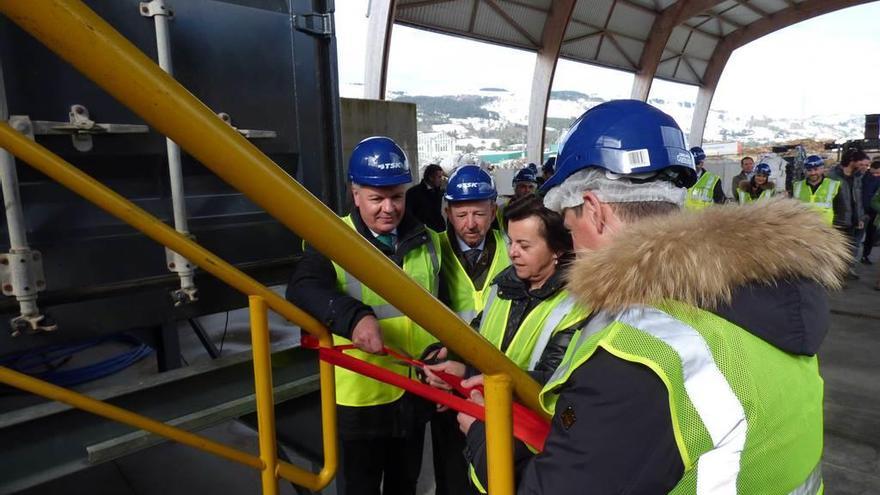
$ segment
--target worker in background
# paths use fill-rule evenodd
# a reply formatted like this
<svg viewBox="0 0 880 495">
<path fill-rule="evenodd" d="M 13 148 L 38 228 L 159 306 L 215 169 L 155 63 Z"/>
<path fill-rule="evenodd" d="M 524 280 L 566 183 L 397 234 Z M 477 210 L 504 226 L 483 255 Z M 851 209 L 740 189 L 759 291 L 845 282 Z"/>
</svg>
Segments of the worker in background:
<svg viewBox="0 0 880 495">
<path fill-rule="evenodd" d="M 443 189 L 442 189 L 444 174 L 440 165 L 430 164 L 425 169 L 421 182 L 406 191 L 406 203 L 407 211 L 426 226 L 437 232 L 445 231 L 446 223 L 442 213 Z"/>
<path fill-rule="evenodd" d="M 863 151 L 852 148 L 844 152 L 841 162 L 829 171 L 828 177 L 840 182 L 840 190 L 834 204 L 834 214 L 833 225 L 848 236 L 852 245 L 854 261 L 858 256 L 865 220 L 861 189 L 862 183 L 861 178 L 856 175 L 862 164 L 869 164 L 869 158 Z M 852 266 L 848 274 L 849 279 L 857 281 L 860 277 Z"/>
<path fill-rule="evenodd" d="M 491 228 L 496 210 L 495 200 L 497 195 L 491 176 L 476 165 L 458 167 L 449 179 L 445 195 L 448 229 L 440 235 L 442 258 L 441 274 L 444 288 L 440 298 L 466 322 L 470 323 L 483 308 L 486 290 L 492 280 L 510 264 L 503 234 L 499 230 Z M 464 437 L 458 429 L 455 413 L 451 411 L 442 411 L 435 414 L 431 422 L 434 469 L 437 495 L 457 495 L 469 493 L 472 489 L 467 474 L 467 465 L 461 454 L 465 446 Z"/>
<path fill-rule="evenodd" d="M 754 169 L 755 165 L 754 158 L 747 156 L 741 159 L 741 172 L 732 178 L 731 188 L 732 194 L 735 201 L 739 202 L 739 196 L 738 192 L 740 183 L 749 180 Z"/>
<path fill-rule="evenodd" d="M 841 235 L 800 204 L 773 200 L 761 208 L 711 208 L 689 216 L 678 213 L 696 173 L 676 120 L 643 102 L 623 99 L 593 107 L 573 124 L 558 155 L 556 175 L 544 185 L 546 207 L 561 212 L 579 255 L 568 275 L 570 291 L 594 312 L 539 395 L 540 404 L 553 418 L 543 452 L 535 456 L 525 448 L 515 450 L 519 494 L 712 493 L 821 493 L 823 385 L 815 355 L 830 322 L 826 287 L 838 287 L 850 254 Z M 478 476 L 485 481 L 485 426 L 460 413 L 460 425 L 468 434 L 468 455 Z M 650 163 L 633 171 L 629 159 L 634 151 L 647 151 Z M 482 396 L 475 390 L 471 399 L 480 402 Z M 464 382 L 472 386 L 480 376 Z"/>
<path fill-rule="evenodd" d="M 812 155 L 805 158 L 804 165 L 805 179 L 793 184 L 793 198 L 809 204 L 819 212 L 827 225 L 833 225 L 836 211 L 843 209 L 846 205 L 842 198 L 838 198 L 840 189 L 840 182 L 836 180 L 825 177 L 824 159 L 817 155 Z"/>
<path fill-rule="evenodd" d="M 547 158 L 542 166 L 542 173 L 541 177 L 538 177 L 539 186 L 541 185 L 553 175 L 555 168 L 556 157 L 555 156 Z"/>
<path fill-rule="evenodd" d="M 696 165 L 697 175 L 697 182 L 689 189 L 685 205 L 688 209 L 695 210 L 700 210 L 712 204 L 723 204 L 726 200 L 721 183 L 720 178 L 713 173 L 705 170 L 704 165 L 706 155 L 702 148 L 698 147 L 691 147 L 690 152 Z"/>
<path fill-rule="evenodd" d="M 538 184 L 536 174 L 528 167 L 518 170 L 512 181 L 512 185 L 514 190 L 514 195 L 510 200 L 511 202 L 517 199 L 535 192 Z M 504 210 L 507 203 L 499 205 L 496 215 L 496 224 L 504 233 L 506 223 L 504 219 Z"/>
<path fill-rule="evenodd" d="M 415 494 L 422 456 L 425 425 L 434 408 L 428 403 L 397 388 L 338 367 L 335 373 L 340 453 L 340 468 L 337 484 L 340 494 Z M 287 298 L 327 326 L 333 332 L 335 345 L 354 343 L 357 348 L 348 354 L 405 376 L 412 376 L 411 368 L 382 353 L 385 345 L 417 357 L 436 339 L 369 288 L 309 246 L 297 264 L 287 288 Z M 427 230 L 423 224 L 405 212 L 405 190 L 412 179 L 405 154 L 395 142 L 386 137 L 372 137 L 359 142 L 348 161 L 354 208 L 343 220 L 423 287 L 436 296 L 441 258 L 439 235 Z"/>
<path fill-rule="evenodd" d="M 863 204 L 865 208 L 866 219 L 865 224 L 865 237 L 861 259 L 862 264 L 873 264 L 870 258 L 871 253 L 877 238 L 877 228 L 875 224 L 877 219 L 878 210 L 872 206 L 873 198 L 877 195 L 877 191 L 880 190 L 880 160 L 876 160 L 871 163 L 869 168 L 862 178 L 862 182 Z"/>
<path fill-rule="evenodd" d="M 741 204 L 770 200 L 775 194 L 775 184 L 770 179 L 772 170 L 769 164 L 761 163 L 754 168 L 754 172 L 751 178 L 740 182 L 737 187 L 737 202 Z"/>
</svg>

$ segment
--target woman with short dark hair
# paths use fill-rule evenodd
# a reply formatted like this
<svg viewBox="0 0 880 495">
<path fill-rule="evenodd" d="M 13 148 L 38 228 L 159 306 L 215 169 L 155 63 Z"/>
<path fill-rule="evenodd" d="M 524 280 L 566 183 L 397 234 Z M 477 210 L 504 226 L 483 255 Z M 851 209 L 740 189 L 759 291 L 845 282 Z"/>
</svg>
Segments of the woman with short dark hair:
<svg viewBox="0 0 880 495">
<path fill-rule="evenodd" d="M 511 202 L 505 210 L 504 218 L 509 238 L 508 249 L 511 265 L 496 276 L 486 293 L 485 308 L 470 324 L 520 367 L 533 373 L 536 378 L 549 377 L 561 360 L 573 334 L 583 325 L 589 314 L 588 310 L 576 303 L 565 288 L 565 272 L 569 262 L 573 259 L 572 241 L 560 215 L 544 207 L 541 199 L 532 194 Z M 466 374 L 465 364 L 454 361 L 447 361 L 431 368 L 462 376 Z M 448 388 L 445 383 L 429 373 L 428 382 L 440 388 Z"/>
</svg>

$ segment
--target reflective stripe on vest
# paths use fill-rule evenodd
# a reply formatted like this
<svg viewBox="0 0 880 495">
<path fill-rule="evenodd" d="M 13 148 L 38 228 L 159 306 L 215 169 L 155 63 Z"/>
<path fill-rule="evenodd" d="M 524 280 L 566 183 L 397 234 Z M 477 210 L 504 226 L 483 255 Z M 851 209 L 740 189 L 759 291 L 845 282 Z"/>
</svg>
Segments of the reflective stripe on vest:
<svg viewBox="0 0 880 495">
<path fill-rule="evenodd" d="M 468 275 L 460 260 L 453 250 L 451 242 L 457 242 L 453 237 L 451 241 L 446 231 L 439 235 L 443 262 L 441 268 L 441 274 L 446 283 L 449 297 L 449 305 L 465 322 L 470 323 L 483 308 L 484 292 L 496 275 L 510 265 L 503 235 L 500 231 L 493 229 L 489 231 L 495 241 L 494 257 L 488 268 L 485 280 L 481 287 L 477 289 Z"/>
<path fill-rule="evenodd" d="M 586 363 L 597 349 L 602 349 L 621 359 L 645 366 L 657 374 L 667 389 L 674 433 L 685 470 L 672 494 L 787 493 L 801 495 L 822 493 L 821 471 L 817 467 L 821 460 L 822 442 L 822 382 L 815 357 L 788 354 L 714 314 L 670 300 L 657 308 L 637 306 L 619 313 L 599 312 L 583 330 L 541 392 L 539 399 L 545 411 L 553 414 L 561 389 L 577 368 Z"/>
<path fill-rule="evenodd" d="M 697 494 L 737 494 L 737 479 L 740 467 L 740 455 L 745 445 L 747 425 L 744 409 L 724 376 L 719 369 L 705 340 L 695 329 L 657 309 L 648 307 L 641 307 L 623 311 L 616 320 L 655 337 L 667 344 L 679 355 L 682 363 L 685 389 L 712 439 L 714 448 L 700 456 L 697 465 Z"/>
<path fill-rule="evenodd" d="M 540 303 L 527 314 L 503 353 L 522 369 L 531 370 L 537 365 L 544 350 L 554 333 L 575 324 L 587 317 L 588 313 L 582 306 L 578 306 L 573 298 L 564 290 Z M 492 285 L 486 301 L 480 325 L 480 333 L 495 346 L 500 349 L 505 337 L 511 301 L 497 297 L 498 285 Z"/>
<path fill-rule="evenodd" d="M 760 202 L 765 201 L 770 199 L 775 195 L 775 191 L 771 189 L 764 189 L 761 193 L 757 198 L 752 198 L 750 193 L 738 189 L 738 195 L 739 203 L 742 204 L 754 202 Z"/>
<path fill-rule="evenodd" d="M 427 346 L 436 341 L 434 337 L 381 297 L 335 263 L 333 263 L 337 288 L 371 307 L 377 318 L 386 344 L 409 355 L 419 356 Z M 377 381 L 345 369 L 338 368 L 335 373 L 337 404 L 353 407 L 363 407 L 391 403 L 403 395 L 403 390 Z M 404 254 L 403 269 L 416 283 L 436 296 L 442 255 L 439 250 L 439 235 L 430 231 L 426 231 L 427 242 Z M 345 353 L 403 376 L 411 376 L 412 368 L 400 363 L 390 356 L 369 354 L 355 349 Z M 351 344 L 350 340 L 334 334 L 333 339 L 336 345 Z M 354 224 L 349 215 L 341 219 L 354 230 Z"/>
<path fill-rule="evenodd" d="M 833 224 L 833 201 L 839 191 L 840 185 L 840 181 L 825 177 L 814 193 L 806 180 L 796 182 L 793 187 L 793 196 L 794 198 L 809 204 L 821 214 L 828 225 Z"/>
<path fill-rule="evenodd" d="M 377 319 L 380 320 L 404 316 L 404 313 L 391 304 L 385 304 L 381 305 L 372 305 L 371 307 Z M 362 299 L 363 284 L 349 272 L 344 271 L 345 285 L 347 294 L 359 300 Z M 435 274 L 439 272 L 439 262 L 434 244 L 430 239 L 426 245 L 433 269 Z M 432 294 L 436 295 L 438 290 L 439 277 L 435 275 L 433 286 L 429 289 Z"/>
<path fill-rule="evenodd" d="M 687 192 L 685 204 L 686 208 L 694 210 L 702 209 L 713 203 L 713 196 L 715 187 L 720 179 L 718 176 L 706 170 L 699 179 Z"/>
<path fill-rule="evenodd" d="M 803 484 L 789 493 L 789 495 L 816 495 L 822 492 L 823 482 L 821 471 L 821 462 L 813 470 L 807 479 Z"/>
</svg>

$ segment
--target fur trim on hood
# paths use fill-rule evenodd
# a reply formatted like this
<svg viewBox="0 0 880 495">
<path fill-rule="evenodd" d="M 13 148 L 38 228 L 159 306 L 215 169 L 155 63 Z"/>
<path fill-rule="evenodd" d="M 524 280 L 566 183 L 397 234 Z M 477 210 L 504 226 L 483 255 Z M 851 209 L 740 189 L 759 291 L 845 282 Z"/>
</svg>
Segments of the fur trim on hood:
<svg viewBox="0 0 880 495">
<path fill-rule="evenodd" d="M 611 244 L 598 250 L 581 252 L 568 273 L 568 288 L 582 303 L 595 310 L 618 311 L 633 305 L 656 303 L 664 299 L 677 300 L 707 310 L 730 303 L 733 290 L 746 284 L 774 285 L 782 280 L 799 279 L 811 280 L 829 289 L 839 289 L 852 257 L 845 235 L 825 224 L 820 216 L 803 203 L 788 199 L 777 199 L 766 202 L 738 205 L 713 206 L 697 212 L 687 211 L 647 218 L 624 228 L 616 234 Z"/>
<path fill-rule="evenodd" d="M 751 192 L 751 180 L 744 180 L 739 183 L 738 188 L 740 190 L 749 193 Z M 762 190 L 775 189 L 775 183 L 771 181 L 767 181 L 764 185 L 759 186 Z"/>
</svg>

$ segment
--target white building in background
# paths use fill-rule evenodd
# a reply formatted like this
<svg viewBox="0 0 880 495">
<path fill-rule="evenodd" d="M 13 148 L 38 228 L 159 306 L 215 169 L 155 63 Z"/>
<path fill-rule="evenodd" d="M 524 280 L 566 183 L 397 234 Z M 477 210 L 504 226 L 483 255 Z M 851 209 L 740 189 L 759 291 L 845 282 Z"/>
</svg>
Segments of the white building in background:
<svg viewBox="0 0 880 495">
<path fill-rule="evenodd" d="M 440 132 L 418 132 L 418 154 L 421 165 L 432 163 L 438 163 L 441 161 L 450 159 L 455 156 L 457 140 L 454 136 Z"/>
</svg>

